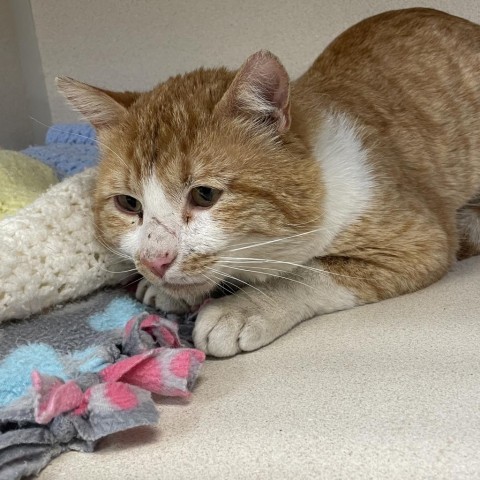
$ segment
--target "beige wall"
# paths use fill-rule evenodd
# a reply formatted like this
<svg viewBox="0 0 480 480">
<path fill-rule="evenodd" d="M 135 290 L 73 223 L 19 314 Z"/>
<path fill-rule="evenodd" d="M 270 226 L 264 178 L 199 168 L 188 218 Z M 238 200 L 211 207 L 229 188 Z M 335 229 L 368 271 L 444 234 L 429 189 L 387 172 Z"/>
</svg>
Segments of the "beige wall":
<svg viewBox="0 0 480 480">
<path fill-rule="evenodd" d="M 54 76 L 64 74 L 101 86 L 119 89 L 146 89 L 171 75 L 202 66 L 226 65 L 235 68 L 251 53 L 262 48 L 270 49 L 280 57 L 293 77 L 302 73 L 332 38 L 348 26 L 365 17 L 385 10 L 414 6 L 428 6 L 445 10 L 480 23 L 480 0 L 474 0 L 412 0 L 304 0 L 290 1 L 263 0 L 30 0 L 53 121 L 73 120 L 77 117 L 64 106 L 53 85 Z"/>
<path fill-rule="evenodd" d="M 33 139 L 32 130 L 29 118 L 25 87 L 13 19 L 13 13 L 7 0 L 0 0 L 0 64 L 1 68 L 0 93 L 0 148 L 19 149 L 27 146 Z"/>
</svg>

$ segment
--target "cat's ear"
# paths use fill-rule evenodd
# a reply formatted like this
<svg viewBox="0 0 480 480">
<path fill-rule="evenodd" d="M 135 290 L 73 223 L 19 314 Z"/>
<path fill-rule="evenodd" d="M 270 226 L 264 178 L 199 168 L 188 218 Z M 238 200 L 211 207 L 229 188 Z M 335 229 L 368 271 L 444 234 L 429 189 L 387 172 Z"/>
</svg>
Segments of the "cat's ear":
<svg viewBox="0 0 480 480">
<path fill-rule="evenodd" d="M 291 121 L 290 112 L 290 88 L 288 74 L 278 58 L 269 51 L 263 50 L 250 56 L 239 70 L 230 86 L 216 107 L 217 111 L 222 114 L 247 116 L 262 123 L 274 126 L 278 133 L 284 133 L 289 129 Z"/>
<path fill-rule="evenodd" d="M 120 117 L 124 114 L 130 105 L 137 99 L 140 94 L 136 92 L 115 92 L 98 88 L 78 81 L 71 78 L 62 76 L 56 78 L 56 84 L 58 89 L 75 109 L 79 112 L 98 129 L 116 123 Z"/>
</svg>

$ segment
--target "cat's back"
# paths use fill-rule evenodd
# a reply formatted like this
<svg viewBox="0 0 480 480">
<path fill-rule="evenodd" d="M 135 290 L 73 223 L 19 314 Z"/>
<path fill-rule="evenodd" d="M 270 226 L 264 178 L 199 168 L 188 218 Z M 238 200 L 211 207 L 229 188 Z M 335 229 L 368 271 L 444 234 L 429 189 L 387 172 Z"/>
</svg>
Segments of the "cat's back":
<svg viewBox="0 0 480 480">
<path fill-rule="evenodd" d="M 405 60 L 418 54 L 448 54 L 454 48 L 458 48 L 457 54 L 479 53 L 480 49 L 480 26 L 465 19 L 437 10 L 425 8 L 412 8 L 385 12 L 368 18 L 354 25 L 345 31 L 330 43 L 314 64 L 312 68 L 324 69 L 335 64 L 353 67 L 360 64 L 367 59 L 374 57 L 376 61 Z"/>
<path fill-rule="evenodd" d="M 294 87 L 294 93 L 312 117 L 326 109 L 345 113 L 364 127 L 366 143 L 388 162 L 403 161 L 405 175 L 413 169 L 416 178 L 429 174 L 433 169 L 443 174 L 447 169 L 450 176 L 463 175 L 466 170 L 471 171 L 471 189 L 478 188 L 480 180 L 480 26 L 464 19 L 431 9 L 417 8 L 387 12 L 367 19 L 348 29 L 331 43 L 303 76 L 298 79 Z"/>
<path fill-rule="evenodd" d="M 330 43 L 298 83 L 307 83 L 321 87 L 324 93 L 335 91 L 337 97 L 347 96 L 351 88 L 375 89 L 377 86 L 377 95 L 394 91 L 402 85 L 416 86 L 412 93 L 421 90 L 440 93 L 441 85 L 455 89 L 465 84 L 478 89 L 480 81 L 471 77 L 480 68 L 480 26 L 467 20 L 437 10 L 422 8 L 415 8 L 386 12 L 366 19 L 348 29 Z M 345 95 L 340 94 L 343 88 Z"/>
</svg>

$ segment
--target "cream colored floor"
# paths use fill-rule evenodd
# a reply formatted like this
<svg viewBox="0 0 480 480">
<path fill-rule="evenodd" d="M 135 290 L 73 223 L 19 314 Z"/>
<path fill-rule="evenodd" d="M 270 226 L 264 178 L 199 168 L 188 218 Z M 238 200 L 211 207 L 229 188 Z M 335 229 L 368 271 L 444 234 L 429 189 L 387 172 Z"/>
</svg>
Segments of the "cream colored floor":
<svg viewBox="0 0 480 480">
<path fill-rule="evenodd" d="M 163 401 L 158 405 L 163 415 L 158 428 L 133 430 L 107 439 L 95 454 L 68 453 L 59 458 L 41 474 L 41 480 L 129 479 L 402 479 L 447 479 L 480 478 L 480 261 L 479 257 L 460 263 L 451 274 L 434 286 L 411 295 L 307 321 L 273 344 L 256 352 L 225 360 L 208 360 L 191 402 Z"/>
</svg>

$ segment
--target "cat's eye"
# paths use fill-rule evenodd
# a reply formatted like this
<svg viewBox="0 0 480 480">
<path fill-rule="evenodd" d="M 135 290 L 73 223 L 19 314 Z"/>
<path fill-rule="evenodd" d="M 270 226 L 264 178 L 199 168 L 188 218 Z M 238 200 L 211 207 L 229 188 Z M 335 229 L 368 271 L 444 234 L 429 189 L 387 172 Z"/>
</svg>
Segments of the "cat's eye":
<svg viewBox="0 0 480 480">
<path fill-rule="evenodd" d="M 126 213 L 140 215 L 143 209 L 141 202 L 135 198 L 131 196 L 127 195 L 118 195 L 114 197 L 115 204 L 118 209 Z"/>
<path fill-rule="evenodd" d="M 200 186 L 192 189 L 190 193 L 190 200 L 192 205 L 205 208 L 211 207 L 213 205 L 217 202 L 222 192 L 221 190 L 206 186 Z"/>
</svg>

